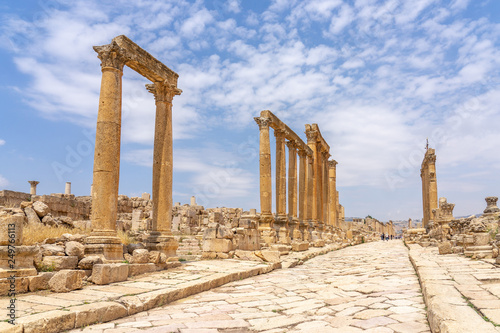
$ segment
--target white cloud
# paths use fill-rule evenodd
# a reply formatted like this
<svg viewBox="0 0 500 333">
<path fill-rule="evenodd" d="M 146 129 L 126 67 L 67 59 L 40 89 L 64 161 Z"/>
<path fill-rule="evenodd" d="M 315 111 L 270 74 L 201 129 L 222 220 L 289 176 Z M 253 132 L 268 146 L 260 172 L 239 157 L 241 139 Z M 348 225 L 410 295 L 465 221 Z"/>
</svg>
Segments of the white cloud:
<svg viewBox="0 0 500 333">
<path fill-rule="evenodd" d="M 6 142 L 5 140 L 1 139 L 0 140 L 0 146 L 4 145 Z"/>
<path fill-rule="evenodd" d="M 1 175 L 0 176 L 0 187 L 4 187 L 9 185 L 9 181 Z"/>
</svg>

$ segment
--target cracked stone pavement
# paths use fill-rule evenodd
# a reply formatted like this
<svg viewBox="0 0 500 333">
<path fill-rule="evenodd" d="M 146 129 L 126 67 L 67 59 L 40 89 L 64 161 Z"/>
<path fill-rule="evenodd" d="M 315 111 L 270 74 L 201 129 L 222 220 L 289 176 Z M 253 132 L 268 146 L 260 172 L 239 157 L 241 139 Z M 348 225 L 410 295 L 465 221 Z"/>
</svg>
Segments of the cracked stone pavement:
<svg viewBox="0 0 500 333">
<path fill-rule="evenodd" d="M 130 332 L 168 332 L 191 333 L 240 332 L 319 332 L 324 333 L 375 332 L 379 333 L 402 332 L 430 332 L 426 316 L 425 307 L 417 277 L 408 257 L 408 251 L 400 240 L 363 244 L 328 253 L 310 260 L 300 266 L 288 269 L 283 269 L 228 284 L 160 307 L 111 322 L 75 329 L 69 332 L 98 332 L 107 333 Z"/>
</svg>

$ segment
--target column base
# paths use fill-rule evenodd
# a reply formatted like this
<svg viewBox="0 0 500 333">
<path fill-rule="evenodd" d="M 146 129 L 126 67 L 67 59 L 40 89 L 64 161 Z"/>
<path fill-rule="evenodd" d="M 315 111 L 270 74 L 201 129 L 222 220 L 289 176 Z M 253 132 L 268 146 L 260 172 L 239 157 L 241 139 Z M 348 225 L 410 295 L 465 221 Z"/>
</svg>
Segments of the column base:
<svg viewBox="0 0 500 333">
<path fill-rule="evenodd" d="M 33 264 L 34 258 L 37 251 L 36 246 L 17 246 L 16 244 L 15 249 L 16 251 L 14 255 L 15 262 L 13 268 L 10 267 L 11 262 L 8 261 L 13 259 L 9 257 L 8 246 L 0 246 L 0 278 L 6 278 L 14 275 L 17 277 L 21 277 L 32 276 L 37 275 L 37 271 Z"/>
<path fill-rule="evenodd" d="M 269 246 L 276 243 L 276 231 L 272 228 L 269 227 L 265 228 L 260 228 L 259 226 L 260 239 L 261 243 L 264 243 L 264 245 Z"/>
<path fill-rule="evenodd" d="M 153 233 L 146 239 L 146 248 L 150 251 L 158 251 L 165 254 L 169 258 L 176 258 L 177 256 L 176 252 L 179 246 L 179 244 L 172 235 L 154 234 Z"/>
<path fill-rule="evenodd" d="M 276 230 L 277 238 L 277 243 L 280 244 L 291 244 L 291 241 L 289 233 L 288 222 L 288 217 L 286 216 L 278 216 L 274 225 L 274 229 Z"/>
<path fill-rule="evenodd" d="M 116 237 L 116 233 L 105 231 L 97 231 L 91 233 L 91 236 L 87 237 L 86 241 L 85 250 L 85 256 L 97 256 L 102 258 L 106 263 L 121 262 L 124 260 L 123 253 L 123 245 L 118 237 Z"/>
</svg>

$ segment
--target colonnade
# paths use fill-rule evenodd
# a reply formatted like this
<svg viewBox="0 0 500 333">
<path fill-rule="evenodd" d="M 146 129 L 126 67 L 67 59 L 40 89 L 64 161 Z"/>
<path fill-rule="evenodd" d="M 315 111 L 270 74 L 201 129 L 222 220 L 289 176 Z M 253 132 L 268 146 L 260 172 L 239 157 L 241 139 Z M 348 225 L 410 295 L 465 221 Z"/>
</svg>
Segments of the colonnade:
<svg viewBox="0 0 500 333">
<path fill-rule="evenodd" d="M 269 244 L 274 243 L 288 244 L 294 241 L 315 241 L 320 240 L 340 226 L 338 219 L 338 196 L 336 188 L 336 161 L 328 160 L 330 156 L 330 148 L 322 136 L 317 124 L 306 125 L 307 144 L 283 122 L 270 111 L 264 109 L 259 116 L 254 118 L 260 129 L 260 192 L 261 214 L 259 227 L 263 241 Z M 272 199 L 273 195 L 271 155 L 270 128 L 274 130 L 276 145 L 275 153 L 276 157 L 275 192 L 276 214 L 272 213 Z M 285 147 L 288 147 L 288 173 Z M 299 158 L 297 164 L 297 154 Z"/>
</svg>

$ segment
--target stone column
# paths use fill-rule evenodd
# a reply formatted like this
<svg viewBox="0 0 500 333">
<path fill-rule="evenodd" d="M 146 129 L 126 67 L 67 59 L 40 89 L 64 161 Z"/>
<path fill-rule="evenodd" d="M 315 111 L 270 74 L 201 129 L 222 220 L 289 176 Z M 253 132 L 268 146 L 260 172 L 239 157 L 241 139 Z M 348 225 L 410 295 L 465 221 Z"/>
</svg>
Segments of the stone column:
<svg viewBox="0 0 500 333">
<path fill-rule="evenodd" d="M 289 158 L 288 175 L 288 195 L 289 235 L 292 239 L 300 238 L 300 232 L 298 228 L 297 201 L 297 144 L 293 141 L 289 141 L 287 142 Z"/>
<path fill-rule="evenodd" d="M 39 181 L 28 181 L 28 182 L 30 185 L 30 194 L 32 195 L 36 195 L 36 190 L 37 186 L 39 183 Z"/>
<path fill-rule="evenodd" d="M 273 229 L 272 200 L 272 190 L 271 167 L 271 154 L 270 143 L 269 126 L 271 123 L 271 118 L 255 117 L 254 119 L 259 126 L 260 134 L 260 197 L 261 213 L 259 225 L 259 229 L 261 233 L 261 239 L 268 244 L 275 243 L 275 233 Z"/>
<path fill-rule="evenodd" d="M 307 208 L 306 191 L 306 179 L 307 157 L 306 152 L 301 149 L 298 151 L 299 159 L 299 195 L 298 199 L 299 221 L 303 221 L 307 218 L 305 213 Z"/>
<path fill-rule="evenodd" d="M 196 205 L 196 200 L 195 196 L 192 196 L 190 200 L 190 206 L 196 206 L 197 204 Z"/>
<path fill-rule="evenodd" d="M 329 167 L 329 190 L 330 194 L 329 199 L 329 213 L 330 225 L 338 229 L 337 208 L 337 201 L 336 194 L 337 196 L 336 183 L 336 169 L 337 161 L 333 160 L 328 161 Z"/>
<path fill-rule="evenodd" d="M 308 186 L 308 191 L 310 190 L 310 194 L 312 199 L 311 206 L 311 214 L 310 218 L 312 223 L 312 227 L 316 229 L 318 220 L 318 193 L 317 189 L 318 185 L 317 184 L 318 178 L 316 166 L 318 157 L 317 150 L 317 144 L 316 144 L 318 132 L 317 131 L 310 130 L 306 131 L 308 145 L 313 153 L 311 162 L 315 164 L 311 165 L 312 169 L 310 173 L 308 171 L 308 176 L 310 175 L 312 182 L 312 187 L 310 188 Z M 308 208 L 308 214 L 309 212 L 309 206 Z"/>
<path fill-rule="evenodd" d="M 286 219 L 286 163 L 285 140 L 285 135 L 284 131 L 280 130 L 275 130 L 274 133 L 276 140 L 276 205 L 277 215 L 279 219 Z"/>
<path fill-rule="evenodd" d="M 102 76 L 97 121 L 93 176 L 92 205 L 92 233 L 86 240 L 85 255 L 98 255 L 109 261 L 123 260 L 123 247 L 120 240 L 117 236 L 116 229 L 120 159 L 121 118 L 122 84 L 123 67 L 126 61 L 125 51 L 114 42 L 107 45 L 93 47 L 101 61 Z"/>
<path fill-rule="evenodd" d="M 322 162 L 323 162 L 322 167 L 323 180 L 322 184 L 323 192 L 323 205 L 322 203 L 323 211 L 323 219 L 324 223 L 328 228 L 329 232 L 331 232 L 331 226 L 329 218 L 328 209 L 329 184 L 328 167 L 328 159 L 330 155 L 328 152 L 324 151 L 323 153 L 323 157 Z"/>
<path fill-rule="evenodd" d="M 65 185 L 65 193 L 66 195 L 70 195 L 71 193 L 71 182 L 66 182 Z"/>
<path fill-rule="evenodd" d="M 277 233 L 279 243 L 288 244 L 290 241 L 288 231 L 288 220 L 286 212 L 286 183 L 287 179 L 286 174 L 286 163 L 285 140 L 285 132 L 281 130 L 275 130 L 274 132 L 276 139 L 276 206 L 277 214 L 275 226 L 275 229 Z"/>
<path fill-rule="evenodd" d="M 180 95 L 182 91 L 171 85 L 166 82 L 155 82 L 157 83 L 145 85 L 148 91 L 154 94 L 156 107 L 155 131 L 153 159 L 153 183 L 152 187 L 153 215 L 150 235 L 147 241 L 147 249 L 160 251 L 170 257 L 176 257 L 176 251 L 178 247 L 177 241 L 173 238 L 171 230 L 172 216 L 172 193 L 173 171 L 173 148 L 172 125 L 172 102 L 175 95 Z"/>
<path fill-rule="evenodd" d="M 306 151 L 302 149 L 298 150 L 299 160 L 299 191 L 298 204 L 299 214 L 298 218 L 299 222 L 299 229 L 301 233 L 301 240 L 304 240 L 305 234 L 307 230 L 306 214 L 307 206 L 307 180 L 306 176 L 307 172 L 307 158 Z"/>
<path fill-rule="evenodd" d="M 313 206 L 314 208 L 314 180 L 313 169 L 314 161 L 312 156 L 308 156 L 307 165 L 307 193 L 306 198 L 307 204 L 306 215 L 306 219 L 308 226 L 307 230 L 307 234 L 308 235 L 304 235 L 304 240 L 312 241 L 312 233 L 315 227 L 315 222 L 313 219 L 314 211 Z"/>
</svg>

